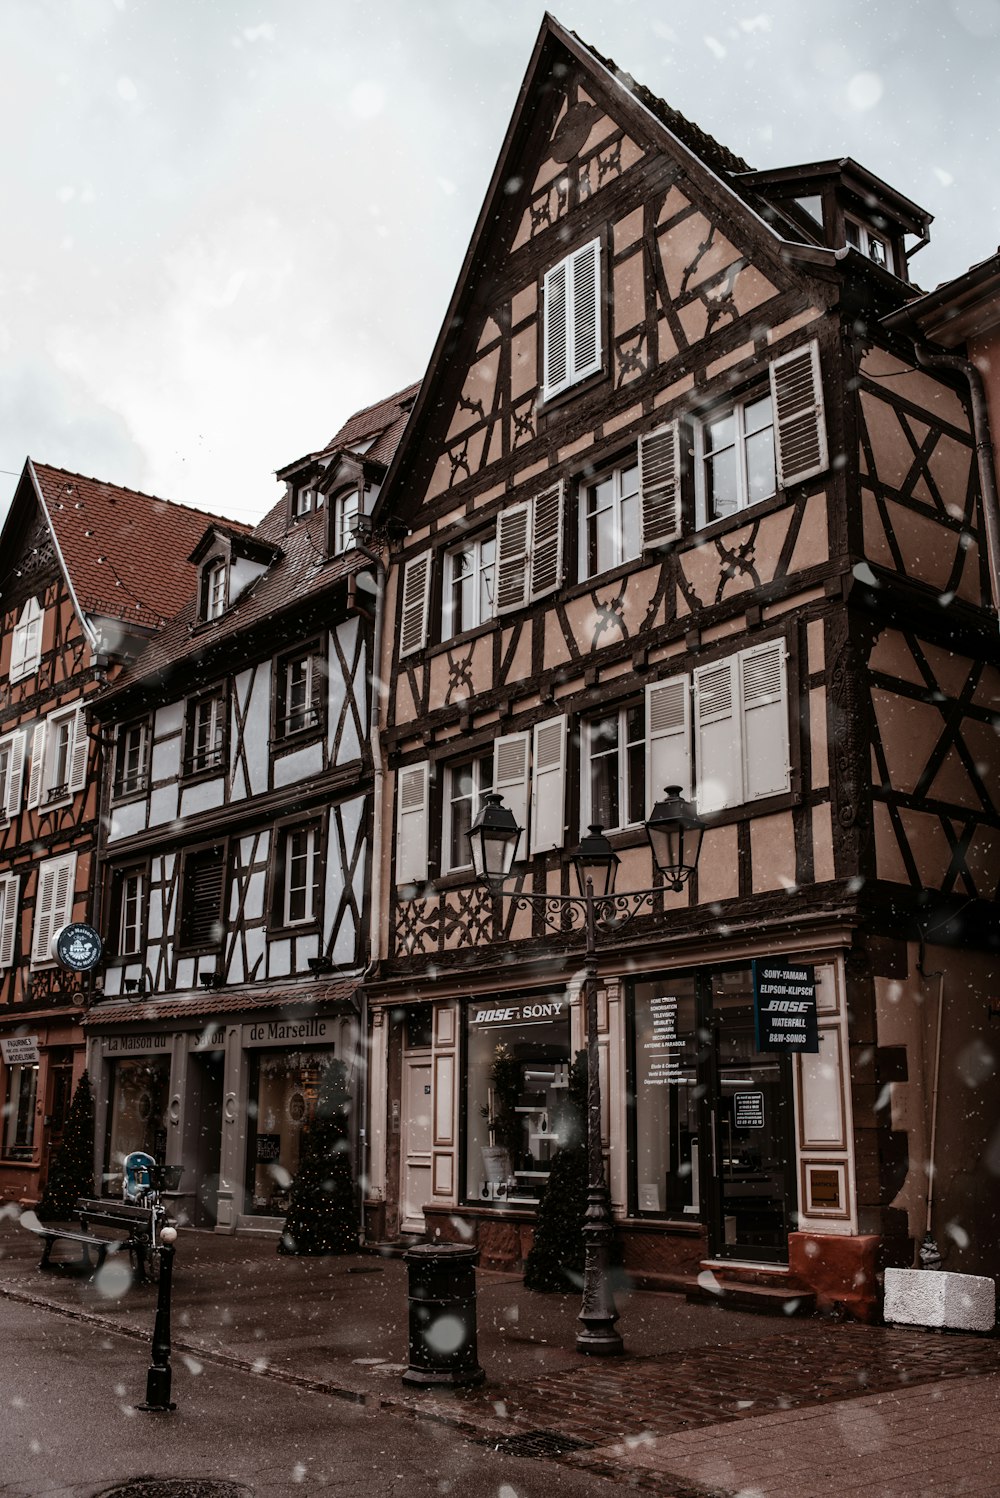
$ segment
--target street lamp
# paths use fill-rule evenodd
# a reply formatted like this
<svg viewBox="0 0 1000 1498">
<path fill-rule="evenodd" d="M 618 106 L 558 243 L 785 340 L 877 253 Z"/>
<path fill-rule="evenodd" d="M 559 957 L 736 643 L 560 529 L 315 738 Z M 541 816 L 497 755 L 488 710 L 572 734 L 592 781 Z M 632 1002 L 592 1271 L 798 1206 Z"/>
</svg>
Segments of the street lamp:
<svg viewBox="0 0 1000 1498">
<path fill-rule="evenodd" d="M 564 917 L 576 913 L 581 917 L 585 936 L 585 991 L 588 1086 L 587 1121 L 588 1201 L 584 1219 L 585 1267 L 576 1351 L 592 1355 L 617 1355 L 624 1351 L 609 1275 L 609 1252 L 613 1225 L 602 1150 L 597 991 L 597 932 L 616 930 L 653 902 L 660 890 L 654 889 L 615 894 L 615 879 L 620 861 L 599 824 L 594 824 L 572 857 L 580 895 L 540 895 L 505 890 L 522 830 L 497 793 L 486 793 L 468 835 L 476 877 L 495 894 L 511 899 L 519 909 L 538 908 L 553 931 L 565 930 Z M 667 787 L 665 801 L 658 802 L 645 826 L 655 866 L 668 889 L 682 890 L 696 869 L 704 828 L 693 806 L 682 798 L 679 786 Z"/>
</svg>

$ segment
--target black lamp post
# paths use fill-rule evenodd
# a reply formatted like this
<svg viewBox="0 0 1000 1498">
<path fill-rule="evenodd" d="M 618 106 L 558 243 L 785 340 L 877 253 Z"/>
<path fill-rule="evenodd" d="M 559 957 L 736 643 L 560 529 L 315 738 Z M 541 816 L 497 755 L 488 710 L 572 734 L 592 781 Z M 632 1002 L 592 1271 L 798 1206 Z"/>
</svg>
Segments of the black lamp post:
<svg viewBox="0 0 1000 1498">
<path fill-rule="evenodd" d="M 487 793 L 468 835 L 476 877 L 496 894 L 505 895 L 521 908 L 537 907 L 555 928 L 554 913 L 576 910 L 582 918 L 585 940 L 585 1000 L 587 1031 L 588 1098 L 587 1116 L 588 1202 L 584 1221 L 585 1267 L 577 1351 L 592 1355 L 617 1355 L 624 1351 L 609 1275 L 609 1254 L 613 1224 L 602 1149 L 597 990 L 597 928 L 614 929 L 631 919 L 660 893 L 654 889 L 615 895 L 615 880 L 620 860 L 599 825 L 594 824 L 572 857 L 581 894 L 557 896 L 505 891 L 521 832 L 511 811 L 495 793 Z M 680 891 L 696 869 L 704 828 L 693 806 L 682 798 L 679 786 L 666 788 L 666 800 L 657 803 L 645 826 L 655 866 L 669 889 Z"/>
</svg>

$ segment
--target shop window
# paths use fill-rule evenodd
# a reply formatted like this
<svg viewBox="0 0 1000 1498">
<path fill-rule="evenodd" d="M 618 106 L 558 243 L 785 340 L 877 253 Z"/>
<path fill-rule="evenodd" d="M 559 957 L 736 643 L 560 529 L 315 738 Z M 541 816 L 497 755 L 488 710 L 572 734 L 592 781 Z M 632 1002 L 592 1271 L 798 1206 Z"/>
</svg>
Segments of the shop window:
<svg viewBox="0 0 1000 1498">
<path fill-rule="evenodd" d="M 190 851 L 185 855 L 182 876 L 181 907 L 179 929 L 180 945 L 185 948 L 202 950 L 220 946 L 222 932 L 222 908 L 225 868 L 225 851 L 224 846 L 217 845 Z"/>
<path fill-rule="evenodd" d="M 495 565 L 496 543 L 495 532 L 448 549 L 444 558 L 444 587 L 442 613 L 442 638 L 446 639 L 487 622 L 495 616 Z"/>
<path fill-rule="evenodd" d="M 73 1051 L 67 1047 L 49 1051 L 49 1104 L 46 1121 L 49 1128 L 49 1144 L 57 1143 L 61 1139 L 71 1103 L 73 1078 Z"/>
<path fill-rule="evenodd" d="M 322 727 L 325 678 L 325 667 L 315 647 L 309 647 L 278 659 L 276 667 L 274 736 L 276 740 L 294 739 Z"/>
<path fill-rule="evenodd" d="M 471 868 L 471 852 L 467 834 L 478 811 L 483 794 L 493 789 L 494 769 L 494 754 L 491 746 L 489 752 L 467 760 L 448 765 L 445 770 L 444 785 L 442 842 L 442 873 Z"/>
<path fill-rule="evenodd" d="M 660 981 L 635 984 L 633 999 L 634 1028 L 633 1141 L 630 1151 L 635 1209 L 639 1215 L 697 1218 L 700 1214 L 700 1185 L 704 1162 L 700 1160 L 697 1075 L 700 1042 L 697 1021 L 695 984 L 692 977 L 669 977 Z"/>
<path fill-rule="evenodd" d="M 186 717 L 184 770 L 187 775 L 205 774 L 222 769 L 225 762 L 225 752 L 227 719 L 225 690 L 221 688 L 197 698 L 188 703 Z"/>
<path fill-rule="evenodd" d="M 564 992 L 475 1001 L 466 1010 L 467 1047 L 466 1102 L 466 1196 L 469 1201 L 533 1207 L 543 1190 L 566 1116 L 571 1058 L 569 1007 Z"/>
<path fill-rule="evenodd" d="M 31 1161 L 35 1136 L 37 1090 L 39 1066 L 35 1064 L 15 1064 L 8 1067 L 3 1130 L 3 1154 L 7 1160 Z"/>
<path fill-rule="evenodd" d="M 116 737 L 112 794 L 117 798 L 133 794 L 147 787 L 148 725 L 145 719 L 120 726 Z"/>
<path fill-rule="evenodd" d="M 246 1186 L 249 1212 L 267 1216 L 286 1216 L 289 1207 L 291 1187 L 300 1167 L 303 1131 L 314 1119 L 321 1082 L 335 1055 L 332 1047 L 310 1051 L 256 1050 L 250 1052 L 247 1165 Z"/>
<path fill-rule="evenodd" d="M 641 532 L 639 466 L 635 460 L 625 465 L 614 469 L 581 488 L 581 578 L 592 577 L 639 557 L 642 543 Z"/>
<path fill-rule="evenodd" d="M 120 1196 L 122 1167 L 125 1157 L 133 1151 L 145 1151 L 160 1163 L 165 1162 L 170 1074 L 170 1058 L 166 1053 L 132 1058 L 118 1058 L 113 1061 L 110 1094 L 110 1113 L 105 1164 L 108 1188 L 111 1194 Z"/>
<path fill-rule="evenodd" d="M 42 622 L 43 618 L 41 609 L 36 598 L 32 597 L 26 601 L 12 632 L 11 655 L 8 680 L 12 683 L 31 675 L 39 668 L 41 656 Z"/>
<path fill-rule="evenodd" d="M 276 834 L 277 859 L 274 872 L 272 918 L 273 926 L 284 928 L 315 924 L 319 919 L 321 899 L 321 825 L 314 822 L 285 828 Z"/>
</svg>

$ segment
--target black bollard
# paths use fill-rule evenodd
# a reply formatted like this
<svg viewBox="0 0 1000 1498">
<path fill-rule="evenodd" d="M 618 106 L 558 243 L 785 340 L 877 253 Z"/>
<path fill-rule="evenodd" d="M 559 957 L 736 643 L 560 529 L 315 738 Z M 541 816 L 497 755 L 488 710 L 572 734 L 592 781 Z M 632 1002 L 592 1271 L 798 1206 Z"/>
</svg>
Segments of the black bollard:
<svg viewBox="0 0 1000 1498">
<path fill-rule="evenodd" d="M 160 1234 L 160 1265 L 157 1304 L 152 1343 L 152 1361 L 147 1374 L 146 1400 L 136 1408 L 145 1412 L 163 1412 L 176 1410 L 176 1404 L 170 1401 L 171 1385 L 170 1346 L 170 1305 L 172 1268 L 175 1251 L 176 1229 L 167 1227 Z"/>
</svg>

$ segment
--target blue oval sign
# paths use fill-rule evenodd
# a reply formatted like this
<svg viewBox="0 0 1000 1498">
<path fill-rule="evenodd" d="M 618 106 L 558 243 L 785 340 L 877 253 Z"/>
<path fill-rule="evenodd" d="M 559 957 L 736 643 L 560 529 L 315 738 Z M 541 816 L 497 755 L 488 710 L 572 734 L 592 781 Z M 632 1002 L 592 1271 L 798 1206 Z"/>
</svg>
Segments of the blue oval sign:
<svg viewBox="0 0 1000 1498">
<path fill-rule="evenodd" d="M 53 938 L 53 952 L 59 963 L 70 970 L 80 972 L 91 970 L 100 963 L 102 955 L 102 943 L 99 933 L 88 924 L 75 922 L 62 927 Z"/>
</svg>

